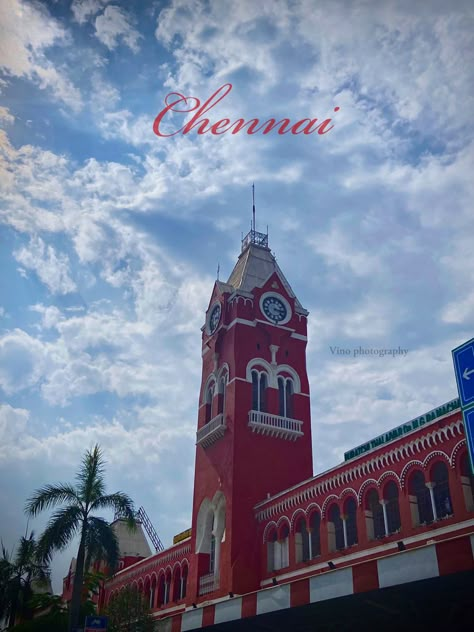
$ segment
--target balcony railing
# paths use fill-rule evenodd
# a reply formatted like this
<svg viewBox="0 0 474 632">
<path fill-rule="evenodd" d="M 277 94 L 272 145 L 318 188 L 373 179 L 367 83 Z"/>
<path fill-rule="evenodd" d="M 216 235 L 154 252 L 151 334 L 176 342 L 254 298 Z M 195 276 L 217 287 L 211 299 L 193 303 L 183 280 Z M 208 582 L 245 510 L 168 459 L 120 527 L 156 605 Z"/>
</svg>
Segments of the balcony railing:
<svg viewBox="0 0 474 632">
<path fill-rule="evenodd" d="M 200 577 L 199 582 L 199 595 L 205 595 L 211 593 L 219 587 L 219 579 L 213 574 L 215 573 L 211 573 Z"/>
<path fill-rule="evenodd" d="M 290 440 L 295 440 L 304 434 L 301 428 L 303 422 L 298 420 L 293 419 L 258 411 L 252 410 L 249 413 L 249 420 L 248 425 L 252 428 L 253 432 L 259 433 Z"/>
<path fill-rule="evenodd" d="M 202 447 L 207 448 L 224 435 L 226 427 L 224 416 L 222 413 L 215 417 L 196 432 L 196 444 L 204 446 Z"/>
</svg>

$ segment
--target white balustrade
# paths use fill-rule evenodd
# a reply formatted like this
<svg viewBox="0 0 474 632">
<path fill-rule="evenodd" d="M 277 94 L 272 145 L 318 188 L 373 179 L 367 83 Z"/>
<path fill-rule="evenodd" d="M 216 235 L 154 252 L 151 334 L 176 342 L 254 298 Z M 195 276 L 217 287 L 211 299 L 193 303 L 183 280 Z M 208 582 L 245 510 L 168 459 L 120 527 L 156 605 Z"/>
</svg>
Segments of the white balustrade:
<svg viewBox="0 0 474 632">
<path fill-rule="evenodd" d="M 196 444 L 204 446 L 202 447 L 207 448 L 224 435 L 226 427 L 224 416 L 222 413 L 215 417 L 197 431 L 196 438 Z"/>
<path fill-rule="evenodd" d="M 258 411 L 252 410 L 249 413 L 249 420 L 248 424 L 254 432 L 260 433 L 291 440 L 295 440 L 304 434 L 301 428 L 303 422 L 298 420 Z"/>
<path fill-rule="evenodd" d="M 208 594 L 216 590 L 219 586 L 218 578 L 213 574 L 215 573 L 211 573 L 200 577 L 199 582 L 199 595 L 203 595 Z"/>
</svg>

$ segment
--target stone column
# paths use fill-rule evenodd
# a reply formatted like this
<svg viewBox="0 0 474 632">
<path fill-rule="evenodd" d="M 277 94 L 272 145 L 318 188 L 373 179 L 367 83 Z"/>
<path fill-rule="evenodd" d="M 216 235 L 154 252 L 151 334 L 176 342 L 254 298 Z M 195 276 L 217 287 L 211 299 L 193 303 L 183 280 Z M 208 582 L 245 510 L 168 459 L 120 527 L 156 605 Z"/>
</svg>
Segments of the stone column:
<svg viewBox="0 0 474 632">
<path fill-rule="evenodd" d="M 310 526 L 307 530 L 308 538 L 308 551 L 309 559 L 310 561 L 313 557 L 312 550 L 312 541 L 311 537 L 313 529 Z"/>
<path fill-rule="evenodd" d="M 388 502 L 387 500 L 383 499 L 379 500 L 379 502 L 382 507 L 383 511 L 384 523 L 385 531 L 385 535 L 389 535 L 388 519 L 386 506 Z"/>
<path fill-rule="evenodd" d="M 432 506 L 433 517 L 434 521 L 437 521 L 438 519 L 436 508 L 434 493 L 434 488 L 436 484 L 437 483 L 431 482 L 426 482 L 426 487 L 429 489 L 431 502 Z"/>
<path fill-rule="evenodd" d="M 346 548 L 348 547 L 347 528 L 346 522 L 347 518 L 347 516 L 345 515 L 341 515 L 341 517 L 343 525 L 344 545 L 345 549 Z"/>
</svg>

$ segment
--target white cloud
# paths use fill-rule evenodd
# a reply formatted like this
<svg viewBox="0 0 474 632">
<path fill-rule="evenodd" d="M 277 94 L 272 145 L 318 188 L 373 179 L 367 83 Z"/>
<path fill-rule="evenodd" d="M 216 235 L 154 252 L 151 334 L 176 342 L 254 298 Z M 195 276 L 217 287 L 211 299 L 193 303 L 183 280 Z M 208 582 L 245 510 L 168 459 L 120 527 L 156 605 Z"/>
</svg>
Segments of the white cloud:
<svg viewBox="0 0 474 632">
<path fill-rule="evenodd" d="M 43 373 L 47 359 L 47 352 L 43 343 L 18 328 L 0 337 L 0 386 L 7 395 L 14 393 L 35 385 Z"/>
<path fill-rule="evenodd" d="M 20 438 L 26 434 L 27 426 L 30 414 L 28 410 L 20 408 L 15 408 L 7 404 L 0 404 L 0 452 L 10 448 Z"/>
<path fill-rule="evenodd" d="M 123 9 L 114 5 L 110 5 L 105 8 L 104 12 L 95 19 L 95 30 L 96 36 L 106 47 L 112 50 L 118 46 L 120 40 L 135 53 L 140 49 L 138 43 L 141 37 L 140 33 L 134 28 L 131 16 Z"/>
<path fill-rule="evenodd" d="M 5 122 L 7 124 L 13 124 L 15 120 L 15 117 L 11 114 L 9 109 L 5 107 L 1 106 L 3 107 L 0 107 L 0 120 Z"/>
<path fill-rule="evenodd" d="M 76 290 L 76 285 L 70 277 L 70 269 L 68 257 L 63 253 L 58 254 L 52 246 L 47 244 L 39 237 L 33 237 L 30 241 L 28 245 L 21 248 L 13 253 L 17 261 L 30 270 L 34 271 L 42 283 L 44 283 L 53 294 L 66 294 Z"/>
<path fill-rule="evenodd" d="M 21 0 L 4 0 L 0 5 L 0 22 L 3 26 L 3 32 L 0 41 L 0 66 L 8 75 L 27 78 L 33 80 L 41 89 L 49 89 L 58 100 L 66 104 L 75 112 L 79 111 L 82 106 L 82 99 L 80 93 L 67 77 L 65 71 L 59 70 L 46 56 L 45 51 L 53 45 L 67 45 L 69 41 L 68 34 L 58 21 L 53 18 L 42 5 L 28 3 Z"/>
<path fill-rule="evenodd" d="M 75 20 L 80 24 L 84 24 L 90 18 L 97 14 L 110 0 L 73 0 L 71 7 Z"/>
</svg>

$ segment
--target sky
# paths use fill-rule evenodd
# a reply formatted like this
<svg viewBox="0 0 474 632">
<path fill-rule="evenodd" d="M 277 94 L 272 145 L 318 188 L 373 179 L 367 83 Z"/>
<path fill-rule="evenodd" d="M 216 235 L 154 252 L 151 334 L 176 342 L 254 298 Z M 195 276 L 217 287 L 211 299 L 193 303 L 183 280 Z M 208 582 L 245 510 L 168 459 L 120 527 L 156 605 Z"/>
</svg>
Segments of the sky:
<svg viewBox="0 0 474 632">
<path fill-rule="evenodd" d="M 72 480 L 85 450 L 99 442 L 106 457 L 108 491 L 124 490 L 146 511 L 166 546 L 175 534 L 190 527 L 198 398 L 201 372 L 201 330 L 218 268 L 226 281 L 240 251 L 240 238 L 250 227 L 253 182 L 256 190 L 257 230 L 269 231 L 270 246 L 302 305 L 309 310 L 307 359 L 311 390 L 314 472 L 321 472 L 342 462 L 344 452 L 457 396 L 450 350 L 474 335 L 473 191 L 474 8 L 471 2 L 271 0 L 183 0 L 126 2 L 118 0 L 1 1 L 0 12 L 0 538 L 11 549 L 27 527 L 23 503 L 34 490 L 46 483 Z M 198 134 L 196 130 L 159 138 L 152 126 L 171 92 L 205 101 L 227 82 L 233 89 L 207 114 L 213 124 L 221 119 L 334 119 L 327 134 Z M 53 586 L 58 591 L 75 547 L 53 558 Z M 162 129 L 170 133 L 183 127 L 187 114 L 167 113 Z M 28 524 L 39 535 L 48 517 L 47 512 Z M 376 353 L 388 349 L 405 350 L 395 355 Z"/>
</svg>

